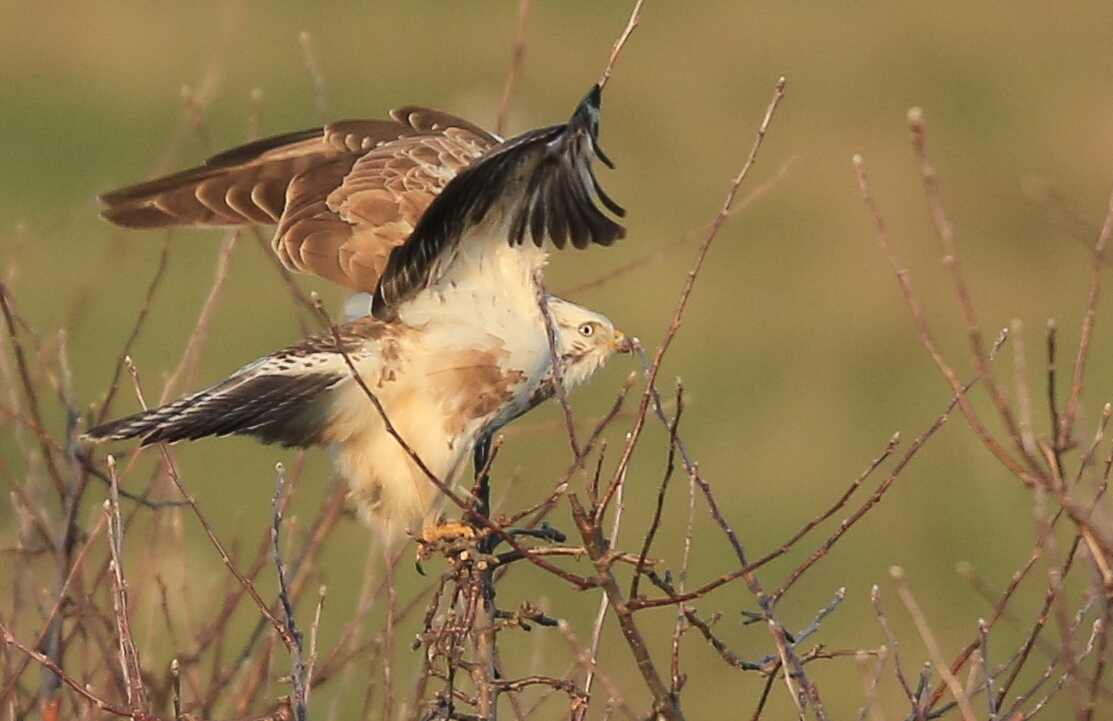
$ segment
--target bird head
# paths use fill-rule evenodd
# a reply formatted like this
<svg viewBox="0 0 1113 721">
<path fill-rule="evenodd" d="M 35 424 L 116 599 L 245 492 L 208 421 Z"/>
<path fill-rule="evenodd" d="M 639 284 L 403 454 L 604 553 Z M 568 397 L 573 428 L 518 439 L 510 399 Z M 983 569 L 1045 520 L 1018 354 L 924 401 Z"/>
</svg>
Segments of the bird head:
<svg viewBox="0 0 1113 721">
<path fill-rule="evenodd" d="M 565 393 L 569 392 L 595 375 L 615 352 L 626 354 L 633 352 L 633 341 L 621 331 L 604 315 L 570 302 L 550 296 L 547 301 L 554 328 L 559 353 L 562 361 L 561 378 Z"/>
</svg>

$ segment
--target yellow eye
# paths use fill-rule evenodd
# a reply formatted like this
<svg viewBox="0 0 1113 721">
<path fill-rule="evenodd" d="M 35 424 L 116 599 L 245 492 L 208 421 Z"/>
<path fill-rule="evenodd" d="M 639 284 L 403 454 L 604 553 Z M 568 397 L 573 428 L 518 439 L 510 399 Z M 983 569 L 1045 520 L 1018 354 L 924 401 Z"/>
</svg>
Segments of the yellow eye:
<svg viewBox="0 0 1113 721">
<path fill-rule="evenodd" d="M 592 337 L 595 332 L 595 324 L 591 323 L 585 323 L 578 327 L 578 330 L 580 334 L 585 337 Z"/>
</svg>

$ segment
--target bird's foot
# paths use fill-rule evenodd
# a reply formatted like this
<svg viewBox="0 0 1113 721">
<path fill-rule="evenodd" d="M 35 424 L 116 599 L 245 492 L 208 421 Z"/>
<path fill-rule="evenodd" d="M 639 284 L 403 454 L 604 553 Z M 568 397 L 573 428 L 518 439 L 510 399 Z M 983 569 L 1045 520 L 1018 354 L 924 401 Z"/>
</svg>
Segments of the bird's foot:
<svg viewBox="0 0 1113 721">
<path fill-rule="evenodd" d="M 474 549 L 478 532 L 474 527 L 462 521 L 442 521 L 435 525 L 424 527 L 416 539 L 418 545 L 415 566 L 419 573 L 425 575 L 421 563 L 439 552 L 447 556 L 456 556 L 470 549 Z"/>
<path fill-rule="evenodd" d="M 421 534 L 421 543 L 430 545 L 445 541 L 449 541 L 461 539 L 471 539 L 476 537 L 477 533 L 475 528 L 461 521 L 443 521 L 435 525 L 423 528 Z"/>
</svg>

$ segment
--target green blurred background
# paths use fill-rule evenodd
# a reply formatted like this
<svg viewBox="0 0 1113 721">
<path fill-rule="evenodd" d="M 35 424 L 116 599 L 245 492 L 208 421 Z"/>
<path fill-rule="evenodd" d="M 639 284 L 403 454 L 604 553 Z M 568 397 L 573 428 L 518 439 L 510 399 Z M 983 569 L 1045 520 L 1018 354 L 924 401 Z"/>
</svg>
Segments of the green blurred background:
<svg viewBox="0 0 1113 721">
<path fill-rule="evenodd" d="M 787 76 L 787 93 L 742 195 L 792 161 L 785 178 L 720 233 L 662 375 L 664 390 L 680 375 L 688 397 L 681 433 L 753 557 L 773 549 L 833 501 L 899 429 L 908 444 L 942 412 L 951 392 L 923 348 L 856 188 L 850 158 L 862 152 L 897 251 L 909 269 L 937 339 L 964 376 L 971 374 L 963 325 L 920 184 L 904 115 L 912 105 L 924 107 L 929 145 L 982 325 L 989 337 L 1015 317 L 1026 323 L 1034 395 L 1043 398 L 1040 356 L 1044 321 L 1059 318 L 1065 350 L 1075 345 L 1087 291 L 1090 236 L 1065 231 L 1056 212 L 1024 191 L 1042 182 L 1097 230 L 1113 181 L 1113 6 L 1108 3 L 825 3 L 649 2 L 604 97 L 602 144 L 618 170 L 598 172 L 605 189 L 628 210 L 629 237 L 614 250 L 556 255 L 548 277 L 556 292 L 670 245 L 712 221 L 749 147 L 778 76 Z M 493 127 L 517 32 L 517 2 L 480 3 L 8 2 L 0 4 L 0 248 L 23 314 L 44 338 L 66 329 L 79 402 L 98 402 L 156 267 L 165 233 L 121 232 L 98 220 L 95 194 L 200 160 L 247 137 L 252 90 L 262 90 L 259 134 L 273 134 L 344 117 L 375 117 L 402 103 L 430 104 Z M 999 588 L 1028 556 L 1037 535 L 1029 496 L 1000 468 L 957 416 L 927 446 L 877 508 L 785 597 L 779 608 L 787 624 L 802 628 L 842 585 L 848 598 L 815 639 L 834 648 L 872 648 L 885 641 L 868 602 L 871 584 L 880 584 L 912 674 L 927 656 L 894 593 L 888 567 L 902 564 L 948 657 L 976 636 L 976 619 L 990 611 L 954 570 L 965 560 Z M 600 72 L 631 4 L 537 0 L 531 10 L 523 71 L 513 98 L 509 132 L 563 120 Z M 246 361 L 295 341 L 301 333 L 288 296 L 256 242 L 241 240 L 201 366 L 199 383 L 215 382 Z M 178 448 L 179 467 L 218 530 L 227 536 L 267 523 L 275 460 L 292 462 L 293 454 L 232 438 Z M 132 354 L 151 398 L 177 362 L 211 284 L 221 237 L 217 231 L 173 235 L 168 276 Z M 694 241 L 600 288 L 576 295 L 652 348 L 664 334 L 696 249 Z M 509 503 L 521 507 L 545 494 L 570 458 L 555 405 L 518 422 L 499 458 L 497 478 L 520 475 Z M 757 677 L 727 668 L 693 633 L 684 646 L 689 718 L 749 716 L 762 685 Z M 350 521 L 329 548 L 322 577 L 331 585 L 321 643 L 336 635 L 354 601 L 368 533 Z M 651 426 L 628 482 L 625 546 L 641 538 L 664 465 L 665 433 Z M 598 594 L 575 594 L 523 568 L 501 592 L 504 605 L 540 599 L 587 637 Z M 724 612 L 719 629 L 741 655 L 754 660 L 774 650 L 765 628 L 740 628 L 738 611 L 755 606 L 743 586 L 731 586 L 697 605 L 701 613 Z M 809 666 L 833 712 L 846 718 L 862 701 L 858 669 L 847 659 Z M 1109 324 L 1100 313 L 1083 411 L 1086 430 L 1111 394 Z M 634 362 L 620 357 L 573 400 L 577 414 L 589 419 L 607 407 Z M 707 580 L 733 567 L 701 505 L 691 581 Z M 506 652 L 559 674 L 569 656 L 555 631 L 537 630 Z M 644 703 L 627 651 L 613 634 L 600 661 L 639 705 Z M 171 144 L 183 121 L 182 86 L 215 95 L 203 126 Z M 681 482 L 657 554 L 676 567 L 687 505 Z M 314 452 L 295 507 L 310 511 L 329 471 L 327 452 Z M 224 583 L 218 557 L 198 536 L 189 561 L 218 588 Z M 298 39 L 307 30 L 325 87 L 321 108 Z M 772 588 L 804 557 L 801 552 L 760 574 Z M 665 651 L 672 612 L 644 616 Z M 337 309 L 343 296 L 320 281 L 301 278 Z M 792 713 L 782 689 L 776 689 L 769 718 Z M 1042 591 L 1035 586 L 1017 610 L 1025 620 Z M 889 687 L 882 697 L 894 718 L 903 708 Z M 13 443 L 0 441 L 8 466 L 19 468 Z M 130 413 L 138 404 L 127 391 L 115 407 Z M 1020 638 L 1001 629 L 1002 655 Z M 612 446 L 621 442 L 627 419 L 610 431 Z M 404 563 L 402 590 L 417 585 Z M 211 611 L 197 588 L 198 617 Z M 403 669 L 418 659 L 402 650 Z M 563 509 L 553 523 L 571 527 Z"/>
</svg>

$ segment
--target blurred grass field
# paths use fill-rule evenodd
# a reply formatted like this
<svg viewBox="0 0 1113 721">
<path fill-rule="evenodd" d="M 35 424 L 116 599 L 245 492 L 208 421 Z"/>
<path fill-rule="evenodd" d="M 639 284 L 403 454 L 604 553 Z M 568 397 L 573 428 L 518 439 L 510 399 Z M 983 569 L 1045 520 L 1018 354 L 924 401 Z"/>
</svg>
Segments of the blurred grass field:
<svg viewBox="0 0 1113 721">
<path fill-rule="evenodd" d="M 1042 333 L 1047 318 L 1059 319 L 1065 359 L 1078 339 L 1091 262 L 1085 244 L 1096 238 L 1113 184 L 1113 7 L 1107 3 L 648 3 L 604 95 L 602 145 L 618 169 L 598 172 L 603 187 L 627 209 L 628 237 L 615 250 L 554 254 L 547 282 L 557 292 L 660 249 L 710 223 L 744 158 L 779 75 L 788 88 L 743 195 L 791 161 L 783 180 L 725 227 L 711 253 L 661 378 L 683 377 L 688 403 L 681 432 L 751 554 L 761 556 L 829 505 L 900 430 L 906 443 L 926 429 L 949 401 L 951 392 L 924 349 L 859 195 L 849 159 L 862 152 L 898 254 L 910 270 L 938 342 L 967 378 L 972 372 L 963 324 L 923 194 L 904 116 L 914 104 L 925 109 L 929 148 L 986 336 L 1019 317 L 1025 323 L 1033 388 L 1040 388 Z M 157 265 L 166 233 L 119 231 L 97 219 L 97 193 L 195 163 L 246 138 L 252 90 L 262 90 L 257 130 L 264 136 L 346 117 L 375 117 L 405 103 L 429 104 L 493 127 L 513 48 L 518 3 L 148 3 L 0 3 L 0 258 L 24 316 L 44 339 L 65 329 L 79 401 L 98 403 Z M 869 588 L 880 583 L 911 669 L 926 657 L 913 627 L 896 603 L 887 569 L 902 565 L 949 657 L 972 638 L 987 606 L 954 569 L 963 560 L 1000 588 L 1029 554 L 1037 533 L 1029 495 L 986 453 L 957 413 L 868 518 L 783 599 L 781 618 L 804 625 L 844 585 L 848 597 L 816 639 L 835 648 L 875 646 L 884 640 L 869 603 Z M 628 3 L 535 1 L 530 17 L 524 67 L 511 104 L 510 133 L 563 120 L 598 75 L 629 12 Z M 251 359 L 300 339 L 287 291 L 253 238 L 240 239 L 203 359 L 198 384 L 212 383 Z M 176 449 L 180 469 L 218 530 L 263 529 L 269 519 L 275 460 L 291 463 L 294 454 L 231 438 Z M 212 282 L 221 233 L 174 232 L 168 274 L 132 355 L 151 397 L 176 364 Z M 574 300 L 602 310 L 651 349 L 663 336 L 695 251 L 695 241 Z M 526 505 L 545 493 L 570 459 L 554 404 L 518 422 L 499 457 L 496 482 L 518 474 L 510 505 Z M 684 646 L 691 676 L 685 704 L 689 719 L 748 716 L 762 682 L 729 668 L 693 635 Z M 321 632 L 335 635 L 356 596 L 367 532 L 350 522 L 325 555 L 330 596 Z M 628 528 L 644 529 L 664 465 L 666 434 L 655 427 L 635 462 L 627 494 Z M 1087 383 L 1083 428 L 1092 430 L 1103 402 L 1113 397 L 1108 303 L 1101 303 Z M 744 656 L 769 652 L 767 630 L 740 626 L 737 613 L 753 599 L 730 586 L 699 606 L 726 613 L 719 629 Z M 845 719 L 862 703 L 857 671 L 849 660 L 811 668 L 836 716 Z M 597 596 L 538 586 L 522 572 L 501 593 L 547 598 L 550 613 L 583 622 L 595 613 Z M 604 412 L 634 363 L 621 357 L 572 400 L 585 418 Z M 692 577 L 705 580 L 722 574 L 724 546 L 702 513 Z M 1042 182 L 1094 228 L 1092 238 L 1065 231 L 1054 209 L 1024 191 Z M 201 130 L 187 130 L 173 147 L 183 116 L 182 86 L 214 95 Z M 296 505 L 305 507 L 324 490 L 329 454 L 316 451 Z M 308 31 L 324 83 L 321 108 L 297 38 Z M 189 561 L 222 580 L 220 561 L 198 535 Z M 609 643 L 616 678 L 634 678 L 625 647 Z M 342 294 L 313 278 L 298 280 L 338 309 Z M 680 555 L 679 523 L 662 540 L 659 555 Z M 0 452 L 17 474 L 21 463 L 6 430 Z M 763 569 L 774 586 L 797 560 Z M 525 656 L 559 648 L 558 640 L 539 638 Z M 121 413 L 139 408 L 128 389 L 115 407 Z M 661 611 L 658 631 L 667 639 L 673 613 Z"/>
</svg>

